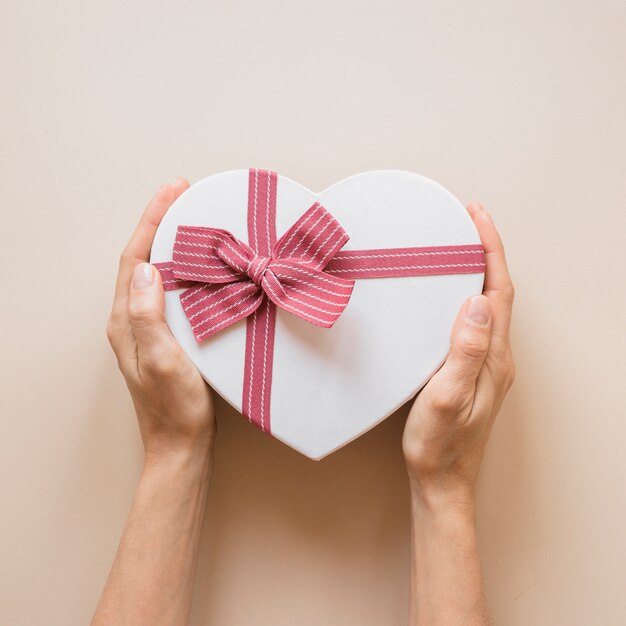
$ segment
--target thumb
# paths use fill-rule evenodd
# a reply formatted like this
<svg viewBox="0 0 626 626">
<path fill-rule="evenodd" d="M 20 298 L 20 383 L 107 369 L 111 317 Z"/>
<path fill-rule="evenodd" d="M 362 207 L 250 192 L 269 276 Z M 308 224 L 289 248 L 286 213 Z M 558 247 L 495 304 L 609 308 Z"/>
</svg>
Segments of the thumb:
<svg viewBox="0 0 626 626">
<path fill-rule="evenodd" d="M 446 387 L 461 392 L 474 387 L 487 353 L 491 336 L 492 318 L 490 300 L 484 295 L 477 295 L 466 301 L 461 309 L 453 326 L 449 356 L 438 374 L 446 380 Z"/>
<path fill-rule="evenodd" d="M 142 365 L 154 366 L 157 370 L 164 369 L 176 353 L 176 342 L 170 332 L 165 320 L 164 307 L 164 293 L 159 272 L 150 263 L 139 263 L 134 269 L 130 289 L 128 303 L 128 312 L 130 324 L 137 346 L 138 359 Z"/>
</svg>

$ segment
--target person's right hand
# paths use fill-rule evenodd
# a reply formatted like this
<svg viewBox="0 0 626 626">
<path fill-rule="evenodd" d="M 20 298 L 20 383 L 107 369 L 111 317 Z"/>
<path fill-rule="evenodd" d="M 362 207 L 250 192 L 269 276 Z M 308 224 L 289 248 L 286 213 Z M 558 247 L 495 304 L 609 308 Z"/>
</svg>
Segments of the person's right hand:
<svg viewBox="0 0 626 626">
<path fill-rule="evenodd" d="M 170 332 L 164 317 L 164 294 L 160 274 L 148 261 L 153 239 L 161 219 L 172 204 L 190 185 L 185 179 L 179 179 L 172 185 L 163 185 L 147 206 L 130 240 L 121 255 L 114 301 L 107 325 L 107 334 L 132 397 L 136 411 L 147 459 L 160 458 L 176 451 L 207 453 L 211 450 L 216 430 L 212 391 Z"/>
<path fill-rule="evenodd" d="M 467 208 L 478 230 L 486 255 L 486 269 L 483 295 L 474 296 L 464 303 L 453 326 L 450 353 L 444 364 L 419 393 L 409 413 L 403 436 L 403 449 L 413 494 L 422 503 L 445 500 L 472 502 L 476 482 L 485 446 L 495 418 L 506 394 L 514 380 L 515 368 L 509 341 L 509 331 L 514 293 L 514 288 L 508 272 L 503 245 L 490 215 L 479 204 Z"/>
</svg>

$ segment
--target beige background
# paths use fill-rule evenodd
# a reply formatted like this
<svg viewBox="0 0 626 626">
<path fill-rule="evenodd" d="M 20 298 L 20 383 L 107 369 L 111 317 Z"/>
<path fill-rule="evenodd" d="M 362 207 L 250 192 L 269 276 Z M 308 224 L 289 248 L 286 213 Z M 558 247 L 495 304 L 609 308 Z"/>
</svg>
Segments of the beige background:
<svg viewBox="0 0 626 626">
<path fill-rule="evenodd" d="M 480 200 L 492 212 L 504 238 L 517 291 L 513 337 L 519 374 L 492 436 L 479 487 L 479 534 L 488 594 L 496 623 L 511 626 L 626 624 L 626 407 L 625 216 L 626 5 L 619 0 L 538 2 L 388 0 L 384 2 L 120 2 L 4 0 L 0 9 L 2 190 L 0 258 L 4 285 L 0 319 L 2 428 L 0 621 L 11 626 L 87 624 L 108 572 L 141 467 L 141 446 L 131 404 L 104 333 L 119 254 L 145 203 L 161 183 L 185 174 L 192 182 L 217 171 L 248 166 L 272 168 L 317 190 L 355 172 L 378 168 L 407 168 L 439 180 L 465 202 Z M 192 625 L 404 625 L 408 594 L 408 502 L 400 439 L 407 406 L 349 447 L 316 464 L 257 431 L 220 401 L 217 455 L 196 586 Z"/>
</svg>

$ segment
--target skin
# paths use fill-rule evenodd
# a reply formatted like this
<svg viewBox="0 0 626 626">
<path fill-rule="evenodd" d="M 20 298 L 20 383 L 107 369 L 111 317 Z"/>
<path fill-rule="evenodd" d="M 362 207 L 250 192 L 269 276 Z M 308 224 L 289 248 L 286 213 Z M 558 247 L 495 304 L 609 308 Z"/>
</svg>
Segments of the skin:
<svg viewBox="0 0 626 626">
<path fill-rule="evenodd" d="M 178 178 L 172 185 L 164 185 L 150 201 L 121 256 L 114 300 L 106 332 L 132 397 L 145 450 L 144 465 L 115 558 L 91 624 L 95 626 L 112 625 L 155 626 L 184 625 L 188 623 L 202 525 L 213 462 L 213 447 L 216 431 L 212 392 L 171 334 L 164 318 L 164 294 L 159 273 L 147 263 L 155 232 L 165 212 L 190 183 Z M 403 437 L 403 448 L 409 479 L 412 516 L 410 626 L 462 625 L 467 626 L 490 624 L 476 545 L 474 492 L 484 449 L 496 415 L 515 375 L 508 338 L 514 290 L 506 266 L 503 245 L 491 218 L 479 204 L 468 206 L 486 251 L 487 266 L 484 293 L 464 303 L 453 327 L 449 358 L 418 395 L 410 411 Z"/>
<path fill-rule="evenodd" d="M 503 245 L 492 218 L 479 204 L 472 204 L 467 208 L 478 230 L 486 255 L 486 268 L 483 294 L 464 302 L 453 326 L 449 356 L 444 364 L 418 395 L 410 411 L 403 435 L 403 448 L 410 484 L 412 525 L 410 626 L 456 625 L 473 626 L 490 624 L 476 544 L 475 517 L 475 488 L 486 444 L 497 414 L 515 376 L 515 367 L 510 345 L 509 335 L 514 289 L 508 270 Z"/>
<path fill-rule="evenodd" d="M 170 185 L 164 185 L 149 203 L 121 256 L 113 306 L 107 326 L 107 334 L 132 397 L 145 450 L 144 464 L 133 502 L 112 567 L 91 623 L 95 626 L 113 625 L 154 626 L 187 624 L 190 609 L 200 536 L 213 460 L 213 443 L 216 432 L 212 392 L 172 336 L 165 322 L 164 311 L 164 296 L 159 273 L 146 263 L 157 227 L 168 208 L 189 185 L 183 178 Z M 150 270 L 153 282 L 146 287 L 146 268 Z"/>
</svg>

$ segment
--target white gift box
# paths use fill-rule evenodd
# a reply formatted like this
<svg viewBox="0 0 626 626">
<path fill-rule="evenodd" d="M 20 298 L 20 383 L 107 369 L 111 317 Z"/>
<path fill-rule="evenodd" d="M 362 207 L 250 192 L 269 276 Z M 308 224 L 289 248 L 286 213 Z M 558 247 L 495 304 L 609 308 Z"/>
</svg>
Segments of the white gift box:
<svg viewBox="0 0 626 626">
<path fill-rule="evenodd" d="M 271 426 L 266 432 L 310 458 L 316 461 L 345 445 L 378 424 L 416 394 L 441 365 L 448 354 L 452 324 L 464 300 L 483 291 L 483 269 L 467 273 L 356 279 L 348 304 L 332 327 L 323 328 L 277 306 L 269 401 Z M 384 170 L 352 175 L 317 194 L 283 176 L 276 177 L 276 234 L 278 239 L 317 201 L 340 223 L 350 237 L 341 250 L 480 245 L 480 238 L 466 209 L 453 194 L 431 179 L 411 172 Z M 183 193 L 166 213 L 155 236 L 150 259 L 151 263 L 171 262 L 178 225 L 225 229 L 242 242 L 248 242 L 249 179 L 253 170 L 236 170 L 213 175 L 196 183 Z M 166 291 L 166 317 L 170 330 L 211 387 L 241 413 L 243 404 L 247 319 L 241 320 L 198 342 L 179 298 L 185 289 Z"/>
</svg>

